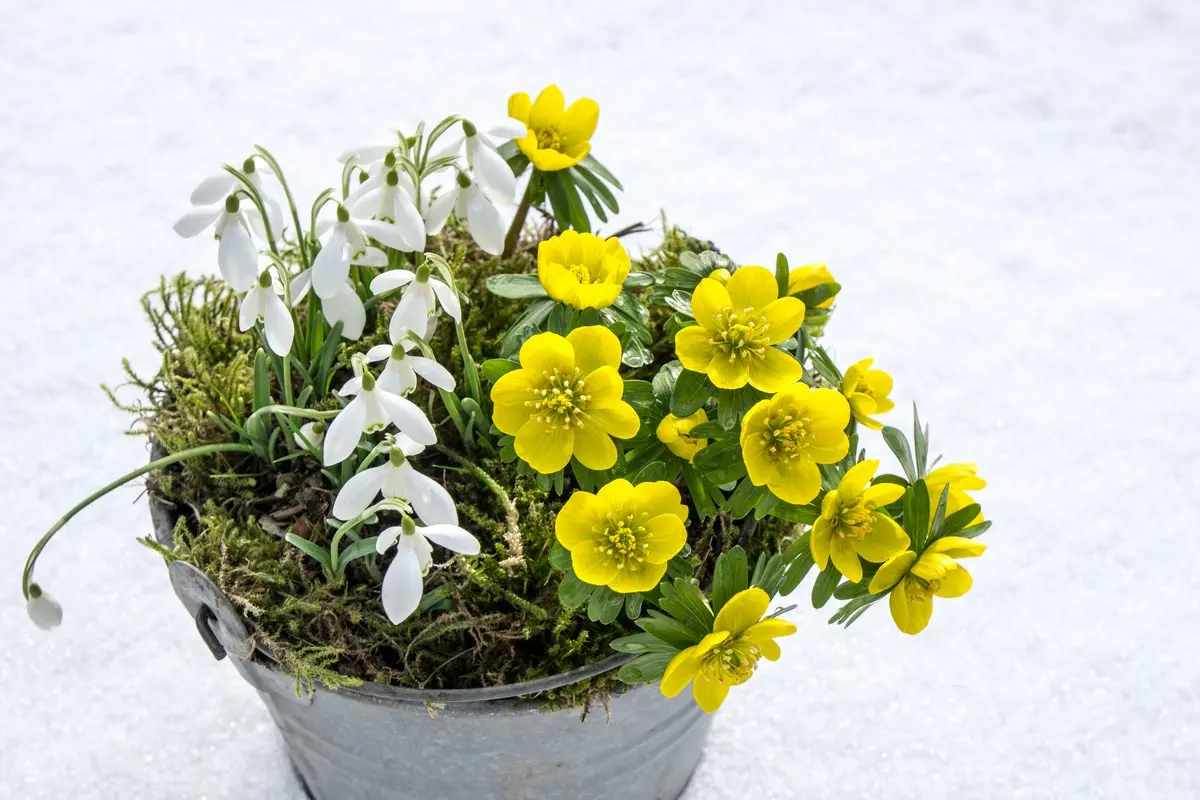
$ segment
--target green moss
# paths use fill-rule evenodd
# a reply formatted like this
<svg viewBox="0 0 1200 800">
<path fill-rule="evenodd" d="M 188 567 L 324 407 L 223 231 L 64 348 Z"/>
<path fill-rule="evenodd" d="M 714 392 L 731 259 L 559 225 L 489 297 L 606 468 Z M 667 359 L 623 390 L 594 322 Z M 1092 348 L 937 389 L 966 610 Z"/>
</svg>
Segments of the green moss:
<svg viewBox="0 0 1200 800">
<path fill-rule="evenodd" d="M 419 457 L 418 468 L 446 486 L 455 499 L 463 524 L 481 540 L 483 553 L 473 558 L 453 557 L 434 565 L 426 579 L 426 591 L 436 593 L 431 606 L 401 625 L 391 624 L 381 612 L 376 559 L 354 562 L 343 582 L 328 582 L 314 562 L 282 538 L 288 531 L 327 545 L 333 492 L 316 459 L 301 457 L 268 470 L 252 458 L 214 456 L 153 477 L 148 483 L 154 495 L 196 513 L 180 519 L 173 553 L 151 544 L 168 558 L 185 560 L 205 572 L 243 613 L 252 635 L 297 680 L 297 691 L 311 690 L 314 683 L 335 687 L 363 681 L 418 688 L 473 688 L 537 679 L 568 671 L 613 655 L 609 642 L 636 630 L 624 617 L 609 626 L 588 621 L 585 609 L 564 610 L 556 597 L 560 577 L 550 566 L 555 514 L 563 502 L 498 458 L 479 455 L 473 463 L 508 492 L 516 513 L 522 552 L 516 552 L 506 512 L 491 487 L 449 454 L 459 447 L 440 401 L 425 389 L 412 399 L 429 410 L 446 450 L 432 449 Z M 143 300 L 163 359 L 159 373 L 147 380 L 127 370 L 129 381 L 147 394 L 145 403 L 127 407 L 169 451 L 229 439 L 250 411 L 254 338 L 236 331 L 236 299 L 216 280 L 179 277 L 163 283 Z M 495 353 L 497 341 L 527 304 L 493 296 L 484 289 L 485 277 L 500 272 L 534 271 L 537 238 L 530 239 L 512 259 L 491 258 L 474 247 L 461 229 L 451 227 L 433 244 L 449 261 L 469 301 L 465 309 L 468 344 L 479 361 Z M 757 551 L 790 537 L 790 526 L 774 524 L 752 536 L 723 517 L 693 527 L 691 539 L 698 578 L 708 580 L 716 554 L 740 541 Z M 640 258 L 637 269 L 657 269 L 677 263 L 679 253 L 713 248 L 668 226 L 662 247 Z M 546 694 L 548 703 L 576 706 L 606 696 L 618 683 L 612 673 Z M 341 351 L 336 386 L 348 376 L 349 354 L 386 339 L 387 300 L 370 316 L 364 339 Z M 451 326 L 442 325 L 432 344 L 443 363 L 461 375 L 462 361 Z"/>
</svg>

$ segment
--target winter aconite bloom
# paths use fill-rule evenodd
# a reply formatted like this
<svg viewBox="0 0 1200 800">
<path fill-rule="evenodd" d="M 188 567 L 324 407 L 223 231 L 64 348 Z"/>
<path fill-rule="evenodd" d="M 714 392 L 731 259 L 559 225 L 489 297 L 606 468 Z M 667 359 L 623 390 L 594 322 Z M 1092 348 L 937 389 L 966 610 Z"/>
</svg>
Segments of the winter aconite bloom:
<svg viewBox="0 0 1200 800">
<path fill-rule="evenodd" d="M 328 466 L 345 460 L 356 448 L 363 434 L 375 433 L 392 424 L 404 435 L 422 445 L 431 445 L 437 442 L 435 430 L 421 409 L 409 400 L 377 386 L 375 379 L 369 372 L 346 382 L 338 394 L 354 398 L 334 419 L 327 430 L 324 442 L 324 464 Z"/>
<path fill-rule="evenodd" d="M 762 619 L 770 603 L 770 598 L 761 588 L 753 587 L 735 595 L 722 607 L 715 620 L 713 631 L 697 644 L 678 653 L 669 663 L 662 678 L 660 689 L 666 697 L 676 697 L 691 681 L 695 701 L 706 712 L 714 712 L 721 706 L 732 686 L 741 685 L 751 678 L 761 657 L 775 662 L 782 654 L 776 638 L 794 634 L 797 629 L 793 623 L 777 618 Z"/>
<path fill-rule="evenodd" d="M 383 556 L 394 544 L 396 553 L 384 576 L 381 589 L 384 609 L 389 619 L 397 625 L 416 612 L 423 595 L 423 578 L 432 563 L 432 542 L 459 554 L 476 555 L 480 552 L 480 542 L 470 533 L 454 524 L 433 524 L 419 527 L 407 516 L 402 525 L 390 527 L 380 533 L 376 542 L 377 552 Z"/>
<path fill-rule="evenodd" d="M 664 481 L 642 483 L 635 486 L 622 478 L 606 484 L 595 494 L 576 490 L 556 516 L 556 539 L 571 552 L 572 567 L 577 577 L 585 583 L 607 586 L 620 594 L 647 591 L 656 587 L 666 573 L 667 564 L 686 544 L 685 523 L 689 514 L 676 486 Z"/>
<path fill-rule="evenodd" d="M 239 330 L 244 331 L 248 330 L 261 320 L 264 324 L 264 334 L 271 351 L 280 357 L 286 357 L 291 351 L 295 330 L 293 319 L 287 305 L 274 288 L 268 273 L 264 272 L 260 278 L 259 284 L 246 292 L 241 301 L 239 316 Z"/>
<path fill-rule="evenodd" d="M 515 436 L 515 450 L 534 470 L 549 475 L 565 467 L 573 455 L 588 469 L 602 470 L 611 468 L 616 461 L 616 448 L 611 438 L 628 439 L 637 434 L 641 423 L 633 407 L 623 401 L 624 383 L 618 372 L 623 349 L 614 333 L 601 326 L 588 326 L 572 330 L 565 338 L 551 332 L 537 334 L 524 342 L 519 354 L 521 368 L 504 374 L 494 385 L 490 394 L 494 405 L 493 422 L 502 433 Z"/>
<path fill-rule="evenodd" d="M 860 557 L 878 564 L 907 549 L 911 540 L 893 519 L 876 509 L 898 500 L 904 493 L 904 487 L 887 483 L 867 486 L 879 466 L 879 460 L 866 460 L 849 469 L 836 488 L 825 495 L 820 516 L 813 525 L 810 542 L 813 559 L 821 570 L 825 569 L 831 557 L 839 572 L 849 580 L 856 583 L 862 579 L 863 572 Z"/>
<path fill-rule="evenodd" d="M 704 409 L 699 409 L 687 417 L 679 417 L 668 413 L 656 427 L 656 438 L 668 447 L 671 453 L 692 463 L 695 454 L 707 446 L 707 438 L 694 438 L 688 434 L 696 426 L 709 420 Z"/>
<path fill-rule="evenodd" d="M 509 116 L 526 124 L 528 128 L 526 135 L 516 140 L 518 146 L 537 170 L 548 172 L 565 169 L 578 163 L 590 152 L 590 140 L 598 123 L 599 105 L 593 100 L 585 98 L 577 100 L 568 108 L 562 93 L 555 84 L 545 88 L 532 103 L 528 94 L 521 92 L 511 95 L 508 105 Z"/>
<path fill-rule="evenodd" d="M 889 603 L 894 622 L 902 632 L 915 635 L 926 627 L 931 617 L 933 596 L 948 598 L 962 596 L 972 587 L 972 579 L 969 573 L 957 563 L 956 559 L 979 556 L 987 547 L 964 537 L 949 536 L 934 541 L 918 559 L 916 552 L 906 551 L 895 555 L 882 565 L 870 583 L 869 590 L 872 594 L 879 594 L 891 588 Z"/>
<path fill-rule="evenodd" d="M 333 516 L 340 520 L 350 520 L 362 513 L 380 493 L 384 498 L 399 498 L 407 501 L 424 524 L 459 524 L 455 505 L 448 491 L 439 483 L 415 470 L 405 457 L 422 451 L 424 447 L 409 440 L 393 448 L 386 463 L 360 472 L 348 480 L 339 491 L 332 510 Z"/>
<path fill-rule="evenodd" d="M 789 272 L 789 280 L 787 294 L 794 295 L 823 284 L 834 283 L 835 279 L 824 264 L 796 267 Z M 817 304 L 817 308 L 828 308 L 832 306 L 835 298 L 831 297 Z"/>
<path fill-rule="evenodd" d="M 945 512 L 947 516 L 963 508 L 976 502 L 967 492 L 984 489 L 987 485 L 986 481 L 978 476 L 976 464 L 968 463 L 957 463 L 946 465 L 930 472 L 924 479 L 930 495 L 930 508 L 935 509 L 946 486 L 950 487 Z M 985 520 L 981 512 L 968 524 L 977 524 Z"/>
<path fill-rule="evenodd" d="M 854 416 L 859 423 L 875 430 L 882 429 L 883 425 L 869 415 L 885 413 L 895 408 L 888 396 L 894 386 L 890 374 L 881 370 L 869 369 L 874 359 L 868 358 L 856 363 L 846 370 L 842 382 L 841 390 L 848 400 Z"/>
<path fill-rule="evenodd" d="M 676 352 L 685 369 L 706 373 L 716 388 L 737 389 L 748 384 L 769 394 L 799 381 L 803 369 L 793 356 L 773 346 L 793 336 L 804 321 L 805 308 L 801 301 L 792 297 L 779 298 L 777 282 L 773 274 L 762 266 L 744 266 L 736 271 L 725 284 L 711 278 L 703 279 L 692 294 L 692 310 L 698 324 L 679 331 L 675 341 Z"/>
<path fill-rule="evenodd" d="M 63 614 L 62 606 L 51 596 L 35 583 L 30 586 L 26 607 L 29 618 L 40 628 L 44 630 L 50 630 L 61 625 Z"/>
<path fill-rule="evenodd" d="M 806 504 L 816 497 L 821 487 L 821 477 L 817 464 L 829 464 L 839 462 L 848 453 L 849 443 L 844 430 L 849 421 L 850 409 L 844 397 L 833 389 L 812 389 L 801 383 L 787 387 L 771 398 L 757 402 L 743 418 L 740 439 L 748 475 L 755 486 L 766 485 L 773 494 L 791 504 Z"/>
<path fill-rule="evenodd" d="M 541 242 L 538 249 L 538 277 L 547 293 L 553 299 L 578 309 L 608 307 L 617 299 L 630 272 L 630 258 L 617 238 L 612 236 L 606 240 L 592 234 L 567 230 L 556 236 Z"/>
</svg>

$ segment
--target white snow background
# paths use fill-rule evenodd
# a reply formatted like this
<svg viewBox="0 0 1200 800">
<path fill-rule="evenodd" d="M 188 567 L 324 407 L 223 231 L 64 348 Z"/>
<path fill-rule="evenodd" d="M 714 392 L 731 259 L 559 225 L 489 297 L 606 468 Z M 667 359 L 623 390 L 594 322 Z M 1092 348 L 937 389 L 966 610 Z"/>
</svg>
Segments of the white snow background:
<svg viewBox="0 0 1200 800">
<path fill-rule="evenodd" d="M 884 605 L 844 632 L 797 594 L 799 634 L 724 706 L 688 798 L 1196 797 L 1200 792 L 1197 522 L 1197 257 L 1200 252 L 1200 5 L 1184 2 L 636 3 L 176 2 L 7 3 L 0 28 L 0 409 L 0 484 L 5 507 L 0 615 L 0 795 L 7 798 L 299 798 L 269 715 L 229 665 L 214 663 L 171 591 L 161 560 L 134 541 L 151 529 L 139 486 L 126 487 L 85 512 L 49 547 L 38 577 L 66 606 L 64 626 L 47 635 L 26 620 L 17 580 L 26 549 L 71 503 L 146 459 L 144 441 L 122 435 L 131 420 L 108 404 L 97 385 L 120 380 L 122 356 L 147 371 L 156 363 L 137 298 L 164 272 L 215 270 L 216 245 L 207 237 L 185 242 L 170 231 L 197 180 L 261 142 L 273 149 L 306 199 L 337 179 L 336 152 L 379 137 L 390 127 L 459 111 L 482 121 L 503 117 L 507 95 L 557 82 L 569 97 L 593 96 L 602 110 L 594 151 L 625 182 L 620 223 L 655 219 L 659 211 L 746 263 L 826 261 L 844 287 L 827 337 L 841 365 L 871 355 L 897 378 L 892 424 L 908 430 L 913 399 L 932 428 L 933 452 L 980 464 L 989 551 L 969 564 L 976 586 L 965 598 L 938 602 L 929 630 L 912 639 L 897 632 Z M 865 444 L 888 464 L 892 459 L 876 435 Z"/>
</svg>

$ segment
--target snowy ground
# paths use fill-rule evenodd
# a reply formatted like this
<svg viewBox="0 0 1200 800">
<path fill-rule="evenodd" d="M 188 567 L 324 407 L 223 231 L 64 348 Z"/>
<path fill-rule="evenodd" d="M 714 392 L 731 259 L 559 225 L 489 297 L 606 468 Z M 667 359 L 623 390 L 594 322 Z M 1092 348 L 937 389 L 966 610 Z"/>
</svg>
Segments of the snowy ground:
<svg viewBox="0 0 1200 800">
<path fill-rule="evenodd" d="M 212 269 L 212 242 L 179 240 L 169 229 L 197 179 L 258 141 L 273 148 L 306 194 L 334 181 L 334 153 L 412 119 L 455 111 L 495 119 L 510 92 L 557 81 L 569 96 L 592 95 L 603 108 L 594 150 L 626 183 L 623 221 L 655 218 L 659 209 L 744 262 L 768 261 L 782 249 L 796 262 L 826 260 L 845 288 L 829 333 L 841 363 L 872 355 L 897 377 L 899 408 L 917 399 L 940 453 L 977 462 L 992 486 L 981 496 L 994 527 L 968 597 L 939 603 L 931 628 L 915 640 L 897 633 L 883 608 L 847 632 L 824 625 L 828 612 L 797 611 L 801 632 L 722 712 L 689 799 L 745 797 L 1194 797 L 1200 794 L 1200 649 L 1196 636 L 1200 572 L 1194 566 L 1198 428 L 1181 418 L 1196 397 L 1200 165 L 1200 8 L 1186 2 L 936 3 L 773 4 L 769 16 L 721 3 L 597 4 L 594 16 L 572 4 L 294 3 L 273 17 L 253 4 L 122 2 L 14 5 L 0 30 L 0 241 L 5 249 L 0 398 L 0 481 L 7 510 L 0 627 L 0 795 L 9 798 L 282 798 L 299 796 L 267 713 L 227 664 L 214 664 L 172 595 L 161 562 L 133 541 L 150 527 L 137 487 L 125 489 L 85 513 L 50 550 L 40 577 L 67 605 L 67 624 L 49 636 L 29 626 L 17 597 L 18 562 L 39 532 L 80 496 L 145 458 L 142 440 L 121 437 L 129 419 L 108 406 L 96 385 L 118 380 L 121 356 L 147 368 L 154 360 L 136 298 L 164 271 Z"/>
</svg>

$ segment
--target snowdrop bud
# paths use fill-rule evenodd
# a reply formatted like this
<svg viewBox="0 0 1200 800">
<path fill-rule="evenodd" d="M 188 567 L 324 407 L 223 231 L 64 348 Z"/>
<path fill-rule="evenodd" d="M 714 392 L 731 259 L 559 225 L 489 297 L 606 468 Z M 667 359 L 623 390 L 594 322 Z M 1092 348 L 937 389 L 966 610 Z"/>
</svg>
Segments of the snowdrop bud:
<svg viewBox="0 0 1200 800">
<path fill-rule="evenodd" d="M 272 282 L 269 270 L 264 270 L 259 277 L 258 283 L 261 288 L 269 288 L 272 286 Z"/>
<path fill-rule="evenodd" d="M 416 269 L 416 282 L 421 283 L 427 283 L 430 277 L 430 268 L 425 262 Z"/>
<path fill-rule="evenodd" d="M 416 524 L 409 516 L 405 515 L 402 521 L 401 526 L 403 533 L 407 536 L 413 536 L 416 532 Z"/>
<path fill-rule="evenodd" d="M 412 149 L 416 144 L 417 140 L 415 136 L 406 138 L 406 145 L 408 149 Z"/>
<path fill-rule="evenodd" d="M 350 214 L 344 205 L 339 204 L 336 211 L 337 221 L 340 223 L 347 223 L 350 219 Z"/>
<path fill-rule="evenodd" d="M 240 202 L 235 194 L 230 194 L 225 201 L 225 209 L 228 214 L 236 214 L 239 210 L 240 206 Z"/>
<path fill-rule="evenodd" d="M 390 461 L 392 466 L 398 467 L 404 464 L 406 459 L 401 449 L 397 446 L 391 449 L 390 454 Z"/>
<path fill-rule="evenodd" d="M 26 607 L 27 613 L 31 620 L 40 628 L 44 630 L 50 630 L 60 625 L 62 620 L 62 606 L 48 594 L 43 591 L 38 584 L 31 584 Z"/>
<path fill-rule="evenodd" d="M 398 185 L 398 173 L 393 169 L 387 173 L 386 178 L 386 182 L 389 187 L 394 187 Z"/>
<path fill-rule="evenodd" d="M 457 182 L 460 187 L 465 190 L 469 188 L 471 184 L 470 178 L 463 172 L 459 172 L 457 178 Z"/>
<path fill-rule="evenodd" d="M 395 151 L 389 151 L 384 158 L 384 164 L 385 168 L 391 169 L 395 166 L 396 160 Z"/>
<path fill-rule="evenodd" d="M 369 392 L 375 389 L 376 382 L 374 377 L 370 371 L 368 370 L 363 372 L 361 383 L 363 390 Z"/>
<path fill-rule="evenodd" d="M 404 345 L 398 342 L 397 344 L 393 345 L 390 357 L 394 360 L 399 361 L 404 360 L 407 354 Z"/>
<path fill-rule="evenodd" d="M 462 122 L 462 128 L 466 137 L 473 137 L 477 135 L 477 129 L 475 125 L 468 120 L 464 119 Z"/>
<path fill-rule="evenodd" d="M 253 157 L 249 157 L 243 162 L 242 171 L 248 175 L 249 175 L 255 172 L 255 161 Z"/>
</svg>

